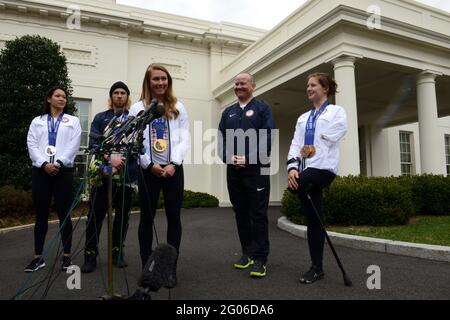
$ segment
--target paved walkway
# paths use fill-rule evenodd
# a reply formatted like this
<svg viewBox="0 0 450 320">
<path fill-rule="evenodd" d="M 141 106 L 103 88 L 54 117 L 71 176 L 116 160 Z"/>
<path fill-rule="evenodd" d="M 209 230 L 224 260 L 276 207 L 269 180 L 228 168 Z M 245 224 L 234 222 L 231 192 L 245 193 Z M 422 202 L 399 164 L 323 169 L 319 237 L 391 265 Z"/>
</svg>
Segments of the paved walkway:
<svg viewBox="0 0 450 320">
<path fill-rule="evenodd" d="M 212 300 L 245 300 L 249 299 L 276 300 L 321 299 L 450 299 L 450 263 L 403 256 L 386 253 L 370 251 L 335 245 L 347 273 L 353 281 L 353 287 L 344 287 L 341 274 L 328 247 L 326 246 L 324 264 L 325 278 L 312 285 L 303 285 L 296 282 L 302 271 L 308 269 L 310 263 L 306 241 L 278 228 L 278 221 L 281 216 L 279 207 L 273 207 L 269 209 L 271 251 L 268 267 L 268 277 L 261 279 L 251 279 L 246 271 L 233 270 L 232 264 L 239 256 L 239 246 L 233 213 L 230 208 L 200 209 L 182 210 L 183 235 L 179 268 L 179 285 L 170 291 L 170 300 Z M 14 296 L 29 276 L 22 271 L 32 255 L 33 245 L 33 228 L 27 228 L 22 230 L 0 234 L 0 299 L 8 299 Z M 102 267 L 90 274 L 82 274 L 80 290 L 68 290 L 66 286 L 67 274 L 61 273 L 48 290 L 47 299 L 96 299 L 105 293 L 106 270 L 105 259 L 106 235 L 102 232 L 102 255 L 100 260 Z M 138 251 L 137 230 L 139 215 L 132 215 L 126 243 L 126 258 L 130 266 L 124 271 L 117 269 L 114 277 L 115 291 L 124 295 L 135 290 L 141 267 Z M 366 270 L 374 264 L 381 269 L 381 289 L 368 290 L 367 285 L 369 275 Z M 82 250 L 85 222 L 81 221 L 75 230 L 73 244 L 74 252 Z M 165 215 L 159 211 L 156 218 L 159 240 L 165 243 Z M 47 267 L 33 274 L 27 285 L 37 282 L 40 277 L 44 278 L 51 269 L 51 259 L 47 259 Z M 169 299 L 168 289 L 161 289 L 158 293 L 153 295 L 153 299 Z M 56 225 L 51 225 L 46 239 L 48 244 L 57 231 Z M 42 297 L 47 281 L 31 298 L 38 299 Z M 81 265 L 83 261 L 81 253 L 73 259 L 75 264 Z M 30 298 L 31 290 L 21 298 Z"/>
</svg>

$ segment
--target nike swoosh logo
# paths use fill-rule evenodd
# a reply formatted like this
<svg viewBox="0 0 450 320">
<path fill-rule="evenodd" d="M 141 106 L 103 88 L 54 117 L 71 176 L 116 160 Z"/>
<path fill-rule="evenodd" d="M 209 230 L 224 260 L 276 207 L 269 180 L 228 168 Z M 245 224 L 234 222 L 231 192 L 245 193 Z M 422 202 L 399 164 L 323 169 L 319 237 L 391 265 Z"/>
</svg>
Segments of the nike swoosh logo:
<svg viewBox="0 0 450 320">
<path fill-rule="evenodd" d="M 265 189 L 266 188 L 257 188 L 258 193 L 259 192 Z"/>
<path fill-rule="evenodd" d="M 228 116 L 230 117 L 230 118 L 236 115 L 237 114 L 232 114 Z"/>
</svg>

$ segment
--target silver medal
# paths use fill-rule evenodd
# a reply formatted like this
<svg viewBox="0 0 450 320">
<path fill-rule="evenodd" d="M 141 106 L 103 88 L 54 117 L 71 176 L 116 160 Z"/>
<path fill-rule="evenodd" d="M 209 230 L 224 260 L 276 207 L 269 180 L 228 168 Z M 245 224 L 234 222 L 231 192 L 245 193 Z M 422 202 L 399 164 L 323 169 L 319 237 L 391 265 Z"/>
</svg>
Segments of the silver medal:
<svg viewBox="0 0 450 320">
<path fill-rule="evenodd" d="M 51 145 L 48 145 L 45 149 L 45 154 L 50 157 L 57 155 L 56 154 L 56 147 Z"/>
</svg>

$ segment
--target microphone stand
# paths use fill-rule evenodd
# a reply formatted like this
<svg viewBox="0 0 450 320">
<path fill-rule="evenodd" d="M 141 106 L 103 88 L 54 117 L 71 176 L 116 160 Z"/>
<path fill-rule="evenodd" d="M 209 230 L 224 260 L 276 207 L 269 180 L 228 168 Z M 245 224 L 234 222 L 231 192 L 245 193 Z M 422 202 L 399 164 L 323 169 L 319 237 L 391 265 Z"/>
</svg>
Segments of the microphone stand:
<svg viewBox="0 0 450 320">
<path fill-rule="evenodd" d="M 112 236 L 113 224 L 112 213 L 113 209 L 112 188 L 113 178 L 111 157 L 113 150 L 122 154 L 125 149 L 130 156 L 138 156 L 145 153 L 145 149 L 143 144 L 144 138 L 144 132 L 146 125 L 146 121 L 150 121 L 153 116 L 149 115 L 144 118 L 139 120 L 131 133 L 124 132 L 123 138 L 116 139 L 112 130 L 107 136 L 98 136 L 94 135 L 89 137 L 96 139 L 101 139 L 100 143 L 95 148 L 90 150 L 89 153 L 97 156 L 104 161 L 106 155 L 106 166 L 108 174 L 107 179 L 107 231 L 108 269 L 108 284 L 106 292 L 103 296 L 100 297 L 101 300 L 122 300 L 124 297 L 114 292 L 113 281 L 113 254 L 112 256 L 113 242 Z M 122 139 L 128 140 L 128 138 L 131 138 L 132 142 L 122 142 Z"/>
<path fill-rule="evenodd" d="M 123 300 L 124 297 L 114 292 L 113 283 L 113 257 L 112 253 L 113 245 L 112 233 L 113 227 L 112 210 L 113 212 L 112 185 L 113 176 L 112 169 L 112 149 L 116 149 L 116 151 L 123 151 L 121 145 L 107 145 L 107 150 L 99 153 L 103 156 L 108 155 L 106 164 L 108 169 L 107 190 L 107 198 L 108 204 L 107 217 L 108 251 L 108 283 L 107 292 L 99 299 L 104 300 Z M 145 124 L 137 127 L 134 133 L 137 133 L 137 137 L 135 142 L 130 144 L 125 144 L 125 148 L 132 152 L 129 154 L 142 154 L 146 151 L 143 146 L 143 132 L 145 128 Z"/>
<path fill-rule="evenodd" d="M 107 290 L 105 294 L 99 299 L 104 300 L 120 300 L 124 298 L 122 296 L 114 292 L 113 281 L 113 257 L 112 252 L 113 248 L 112 229 L 113 231 L 112 206 L 113 201 L 112 196 L 112 178 L 113 174 L 112 171 L 111 150 L 108 150 L 104 155 L 108 155 L 106 165 L 108 169 L 107 188 L 107 200 L 108 204 L 107 215 L 107 256 L 108 260 L 107 261 L 108 283 Z"/>
</svg>

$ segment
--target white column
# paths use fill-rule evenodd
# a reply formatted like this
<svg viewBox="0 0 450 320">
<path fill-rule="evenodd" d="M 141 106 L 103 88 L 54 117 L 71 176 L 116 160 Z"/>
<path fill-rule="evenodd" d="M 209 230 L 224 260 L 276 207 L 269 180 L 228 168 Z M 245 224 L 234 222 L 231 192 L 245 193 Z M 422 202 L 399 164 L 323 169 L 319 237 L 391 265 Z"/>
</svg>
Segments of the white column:
<svg viewBox="0 0 450 320">
<path fill-rule="evenodd" d="M 444 141 L 444 137 L 440 135 L 438 127 L 437 101 L 436 96 L 435 79 L 437 74 L 430 72 L 422 72 L 417 79 L 417 98 L 418 110 L 419 132 L 421 171 L 422 174 L 446 174 L 445 169 Z"/>
<path fill-rule="evenodd" d="M 385 150 L 390 150 L 389 135 L 387 130 L 383 130 L 383 128 L 375 125 L 370 125 L 370 134 L 371 156 L 371 175 L 375 177 L 384 176 L 388 176 L 392 175 L 391 164 L 389 153 Z"/>
<path fill-rule="evenodd" d="M 333 60 L 332 62 L 334 66 L 334 76 L 338 86 L 338 92 L 336 96 L 336 104 L 344 108 L 347 114 L 348 128 L 348 132 L 342 140 L 340 144 L 340 158 L 339 175 L 343 176 L 350 175 L 360 175 L 359 145 L 358 130 L 357 107 L 354 65 L 356 58 L 351 56 L 343 56 Z"/>
</svg>

